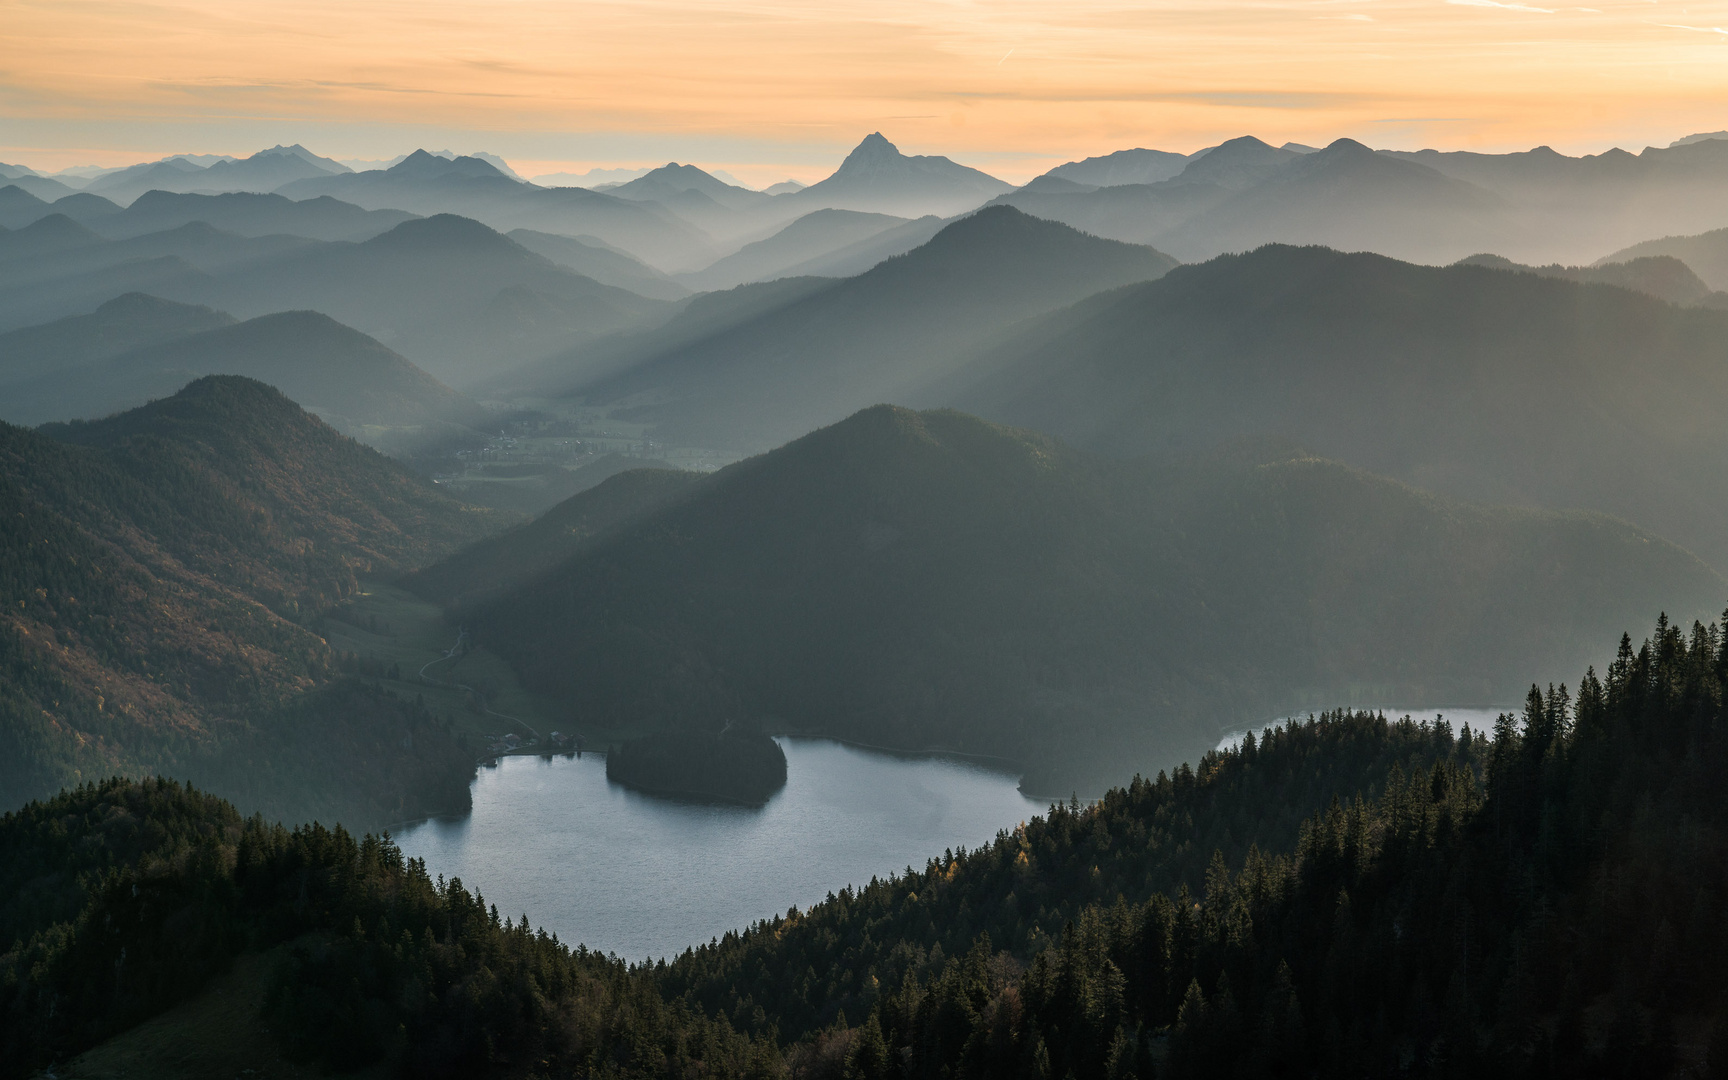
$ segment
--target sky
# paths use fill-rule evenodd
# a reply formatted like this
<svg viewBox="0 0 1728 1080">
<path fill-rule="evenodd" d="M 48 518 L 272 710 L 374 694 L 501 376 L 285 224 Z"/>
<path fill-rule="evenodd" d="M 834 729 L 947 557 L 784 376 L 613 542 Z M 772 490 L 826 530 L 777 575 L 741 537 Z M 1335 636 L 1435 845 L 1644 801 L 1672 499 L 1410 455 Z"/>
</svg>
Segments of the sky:
<svg viewBox="0 0 1728 1080">
<path fill-rule="evenodd" d="M 1064 161 L 1139 145 L 1188 152 L 1241 134 L 1320 145 L 1346 135 L 1376 147 L 1515 150 L 1546 144 L 1569 154 L 1664 144 L 1692 132 L 1728 129 L 1728 0 L 1596 0 L 1588 7 L 1480 0 L 868 0 L 629 0 L 0 0 L 0 160 L 47 171 L 84 164 L 115 166 L 177 153 L 245 153 L 294 141 L 333 158 L 388 158 L 418 147 L 499 153 L 524 175 L 681 161 L 723 169 L 750 183 L 821 179 L 863 135 L 879 130 L 908 153 L 941 153 L 1018 183 Z"/>
</svg>

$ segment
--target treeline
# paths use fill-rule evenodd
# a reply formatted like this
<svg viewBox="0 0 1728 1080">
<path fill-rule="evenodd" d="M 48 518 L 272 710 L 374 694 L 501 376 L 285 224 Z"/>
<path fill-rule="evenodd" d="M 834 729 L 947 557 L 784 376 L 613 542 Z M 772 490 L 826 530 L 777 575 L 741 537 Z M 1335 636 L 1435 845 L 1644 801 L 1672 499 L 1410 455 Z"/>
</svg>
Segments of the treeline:
<svg viewBox="0 0 1728 1080">
<path fill-rule="evenodd" d="M 289 943 L 262 1007 L 284 1053 L 327 1069 L 346 1070 L 387 1060 L 405 1076 L 465 1076 L 535 1068 L 560 1075 L 768 1077 L 779 1073 L 780 1055 L 769 1040 L 748 1038 L 659 994 L 653 971 L 566 945 L 500 913 L 458 880 L 431 880 L 418 860 L 405 860 L 390 840 L 312 825 L 291 830 L 238 816 L 231 805 L 172 781 L 114 781 L 81 787 L 10 815 L 0 825 L 0 877 L 9 888 L 0 907 L 0 928 L 28 936 L 0 955 L 0 1075 L 27 1077 L 197 992 L 239 953 Z"/>
<path fill-rule="evenodd" d="M 1532 689 L 1522 718 L 1502 717 L 1483 750 L 1483 777 L 1459 760 L 1437 760 L 1426 771 L 1395 771 L 1378 797 L 1339 799 L 1307 820 L 1293 852 L 1212 858 L 1200 890 L 1088 905 L 1025 970 L 982 934 L 964 957 L 886 988 L 857 1029 L 834 1024 L 813 1042 L 831 1049 L 816 1059 L 837 1077 L 1152 1077 L 1359 1076 L 1531 1077 L 1728 1075 L 1728 1015 L 1723 998 L 1728 805 L 1719 782 L 1728 761 L 1728 639 L 1725 622 L 1684 633 L 1664 621 L 1639 651 L 1626 639 L 1603 678 L 1587 673 L 1574 700 L 1565 688 Z"/>
<path fill-rule="evenodd" d="M 496 910 L 456 881 L 435 881 L 387 840 L 313 826 L 287 831 L 171 781 L 89 784 L 0 819 L 0 1026 L 0 1071 L 14 1076 L 67 1058 L 198 989 L 242 951 L 285 949 L 261 1009 L 285 1052 L 333 1070 L 381 1063 L 403 1075 L 774 1076 L 844 1080 L 986 1077 L 1170 1080 L 1192 1077 L 1324 1076 L 1543 1077 L 1727 1075 L 1728 802 L 1718 782 L 1728 767 L 1728 621 L 1684 632 L 1664 620 L 1639 650 L 1627 638 L 1600 678 L 1592 669 L 1576 688 L 1532 689 L 1522 717 L 1503 716 L 1489 733 L 1341 712 L 1275 729 L 1173 774 L 1136 782 L 1090 807 L 1057 807 L 974 852 L 958 852 L 659 964 L 631 966 L 566 944 Z"/>
<path fill-rule="evenodd" d="M 1021 962 L 1055 945 L 1090 905 L 1203 889 L 1210 861 L 1221 855 L 1236 864 L 1254 850 L 1287 851 L 1296 845 L 1307 816 L 1337 794 L 1372 796 L 1403 772 L 1425 772 L 1438 761 L 1468 773 L 1480 770 L 1486 739 L 1443 722 L 1389 721 L 1381 714 L 1341 710 L 1245 736 L 1239 748 L 1207 754 L 1198 765 L 1115 789 L 1089 808 L 1058 805 L 973 852 L 947 852 L 921 869 L 843 891 L 808 911 L 775 918 L 678 957 L 668 968 L 666 988 L 746 1026 L 774 1025 L 789 1040 L 828 1029 L 843 1012 L 857 1019 L 869 1012 L 881 994 L 910 978 L 932 979 L 983 935 Z"/>
</svg>

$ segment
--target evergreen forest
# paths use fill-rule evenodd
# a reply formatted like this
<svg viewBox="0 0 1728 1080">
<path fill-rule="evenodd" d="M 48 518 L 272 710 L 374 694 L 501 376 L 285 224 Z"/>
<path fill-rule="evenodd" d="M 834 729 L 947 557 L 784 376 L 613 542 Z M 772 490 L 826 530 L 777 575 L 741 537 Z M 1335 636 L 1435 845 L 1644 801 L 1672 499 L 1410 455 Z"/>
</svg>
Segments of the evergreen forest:
<svg viewBox="0 0 1728 1080">
<path fill-rule="evenodd" d="M 1722 973 L 1726 805 L 1717 779 L 1728 766 L 1728 618 L 1710 625 L 1661 622 L 1640 646 L 1627 637 L 1572 686 L 1530 687 L 1525 708 L 1480 732 L 1344 710 L 1278 726 L 1167 774 L 1135 779 L 1092 805 L 1060 805 L 974 851 L 955 851 L 661 962 L 634 965 L 558 941 L 456 881 L 434 879 L 383 835 L 356 836 L 339 827 L 275 825 L 170 779 L 89 781 L 0 819 L 0 1069 L 20 1077 L 54 1065 L 199 991 L 240 957 L 271 958 L 256 1005 L 282 1055 L 338 1072 L 369 1066 L 404 1075 L 817 1077 L 1618 1076 L 1719 1076 L 1728 1070 L 1728 1005 Z"/>
</svg>

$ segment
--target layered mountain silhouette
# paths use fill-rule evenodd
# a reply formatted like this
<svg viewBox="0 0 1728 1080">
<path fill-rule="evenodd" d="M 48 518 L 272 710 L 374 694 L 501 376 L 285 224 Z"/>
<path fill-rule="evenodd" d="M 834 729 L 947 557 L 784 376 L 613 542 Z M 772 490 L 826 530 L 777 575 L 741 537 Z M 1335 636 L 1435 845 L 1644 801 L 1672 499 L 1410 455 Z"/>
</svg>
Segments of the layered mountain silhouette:
<svg viewBox="0 0 1728 1080">
<path fill-rule="evenodd" d="M 1646 258 L 1667 256 L 1681 260 L 1712 290 L 1728 291 L 1728 227 L 1693 236 L 1669 236 L 1636 244 L 1602 258 L 1595 265 L 1600 266 Z"/>
<path fill-rule="evenodd" d="M 519 228 L 507 234 L 514 241 L 557 264 L 607 285 L 616 286 L 654 299 L 677 300 L 691 295 L 690 289 L 632 256 L 594 237 L 569 237 Z"/>
<path fill-rule="evenodd" d="M 1713 291 L 1681 260 L 1669 255 L 1640 256 L 1620 262 L 1603 262 L 1587 267 L 1553 264 L 1537 267 L 1520 264 L 1496 255 L 1479 254 L 1460 261 L 1464 264 L 1529 273 L 1582 282 L 1610 284 L 1640 292 L 1680 305 L 1728 308 L 1728 293 Z"/>
<path fill-rule="evenodd" d="M 903 217 L 827 208 L 804 215 L 771 236 L 749 244 L 700 271 L 681 275 L 678 280 L 698 290 L 726 289 L 750 282 L 790 276 L 810 276 L 809 265 L 833 258 L 838 253 L 910 223 Z M 816 275 L 821 276 L 851 276 L 844 274 Z"/>
<path fill-rule="evenodd" d="M 1136 148 L 1067 163 L 1049 170 L 1044 176 L 1057 178 L 1092 187 L 1100 187 L 1155 183 L 1173 178 L 1181 173 L 1188 163 L 1187 155 L 1151 149 Z"/>
<path fill-rule="evenodd" d="M 500 231 L 524 228 L 565 235 L 593 235 L 661 269 L 686 268 L 712 245 L 709 236 L 680 217 L 653 204 L 580 188 L 542 188 L 508 177 L 491 164 L 476 157 L 443 158 L 420 150 L 388 169 L 298 180 L 283 186 L 278 192 L 296 200 L 325 194 L 370 209 L 399 209 L 427 215 L 451 213 L 479 220 Z"/>
<path fill-rule="evenodd" d="M 90 309 L 118 293 L 138 290 L 182 302 L 208 304 L 244 318 L 289 309 L 314 309 L 381 340 L 445 381 L 474 380 L 522 361 L 553 353 L 581 340 L 657 321 L 670 313 L 665 303 L 600 283 L 557 265 L 477 222 L 449 215 L 407 221 L 360 244 L 269 237 L 244 240 L 196 224 L 153 236 L 91 245 L 87 235 L 76 238 L 84 246 L 59 258 L 77 267 L 60 274 L 38 274 L 7 287 L 0 277 L 0 326 L 13 326 Z"/>
<path fill-rule="evenodd" d="M 1283 437 L 1327 456 L 1432 489 L 1474 499 L 1556 507 L 1587 507 L 1619 515 L 1688 547 L 1720 567 L 1728 562 L 1728 312 L 1680 307 L 1622 288 L 1472 266 L 1433 268 L 1325 249 L 1272 246 L 1179 269 L 1158 281 L 1098 296 L 1022 330 L 1015 343 L 981 363 L 982 381 L 950 399 L 989 416 L 1055 433 L 1084 447 L 1122 455 L 1198 450 L 1245 437 Z"/>
<path fill-rule="evenodd" d="M 106 302 L 89 314 L 71 316 L 45 324 L 18 330 L 0 336 L 0 384 L 14 384 L 96 364 L 131 350 L 235 324 L 232 315 L 202 306 L 181 304 L 140 293 L 129 293 Z"/>
<path fill-rule="evenodd" d="M 1245 137 L 1229 141 L 1191 160 L 1175 178 L 1154 184 L 1106 187 L 1093 191 L 1052 190 L 1034 186 L 994 200 L 1104 236 L 1150 244 L 1190 262 L 1271 242 L 1320 243 L 1347 250 L 1366 249 L 1419 261 L 1450 262 L 1515 237 L 1516 227 L 1499 197 L 1419 164 L 1379 154 L 1350 139 L 1339 140 L 1321 151 L 1304 153 Z"/>
<path fill-rule="evenodd" d="M 330 159 L 318 157 L 297 144 L 291 146 L 275 146 L 243 159 L 219 161 L 202 168 L 180 159 L 133 167 L 96 178 L 84 190 L 121 203 L 129 203 L 147 191 L 220 193 L 225 192 L 270 192 L 297 180 L 349 173 L 348 168 Z"/>
<path fill-rule="evenodd" d="M 483 410 L 373 339 L 314 311 L 282 312 L 160 340 L 167 325 L 233 320 L 206 308 L 192 308 L 134 294 L 109 303 L 90 316 L 6 335 L 0 342 L 6 361 L 0 371 L 0 419 L 23 425 L 102 416 L 170 395 L 205 374 L 244 376 L 268 384 L 346 433 L 364 437 L 368 428 L 416 426 L 439 422 L 485 427 L 489 417 Z M 116 354 L 91 356 L 81 364 L 66 361 L 101 332 L 98 328 L 111 328 L 104 345 L 123 337 L 148 338 Z M 34 370 L 28 378 L 8 377 L 15 366 Z"/>
<path fill-rule="evenodd" d="M 1118 285 L 1159 277 L 1176 263 L 1156 250 L 1090 237 L 1059 224 L 1036 220 L 1008 207 L 997 207 L 954 222 L 923 247 L 718 333 L 639 362 L 622 373 L 579 390 L 594 403 L 642 403 L 631 415 L 658 423 L 661 431 L 697 445 L 753 449 L 771 446 L 876 401 L 913 401 L 955 370 L 972 351 L 1007 334 L 1016 321 Z"/>
<path fill-rule="evenodd" d="M 1498 155 L 1426 150 L 1414 153 L 1383 152 L 1422 164 L 1491 192 L 1506 201 L 1522 233 L 1523 244 L 1483 246 L 1523 262 L 1585 263 L 1605 250 L 1618 250 L 1651 237 L 1692 234 L 1719 227 L 1728 215 L 1728 196 L 1722 180 L 1728 173 L 1728 140 L 1707 139 L 1665 148 L 1647 148 L 1635 155 L 1620 149 L 1575 158 L 1562 155 L 1546 146 L 1520 153 Z M 1711 275 L 1694 266 L 1708 282 Z"/>
<path fill-rule="evenodd" d="M 254 237 L 281 234 L 331 241 L 362 241 L 382 233 L 417 216 L 398 209 L 366 210 L 330 197 L 316 197 L 297 201 L 277 194 L 235 193 L 208 195 L 150 191 L 131 203 L 122 213 L 93 224 L 104 235 L 121 239 L 200 222 L 243 236 Z"/>
<path fill-rule="evenodd" d="M 340 435 L 269 387 L 242 378 L 206 378 L 163 401 L 96 423 L 57 425 L 38 433 L 0 423 L 0 495 L 8 509 L 3 550 L 6 617 L 0 629 L 0 800 L 15 806 L 91 775 L 173 772 L 296 819 L 308 812 L 372 818 L 404 808 L 426 811 L 462 806 L 473 757 L 408 703 L 374 694 L 336 692 L 329 649 L 301 618 L 357 589 L 357 573 L 410 569 L 498 527 L 499 515 L 462 507 L 382 455 Z"/>
<path fill-rule="evenodd" d="M 550 513 L 546 519 L 409 579 L 411 586 L 448 604 L 486 647 L 509 658 L 526 680 L 580 714 L 639 729 L 712 730 L 729 720 L 913 749 L 945 749 L 1006 757 L 1029 769 L 1024 787 L 1038 794 L 1097 790 L 1128 772 L 1150 773 L 1211 750 L 1223 732 L 1316 703 L 1349 699 L 1499 702 L 1518 695 L 1534 674 L 1575 672 L 1620 625 L 1662 604 L 1707 616 L 1725 582 L 1682 549 L 1603 516 L 1473 508 L 1312 457 L 1237 458 L 1177 466 L 1106 461 L 959 414 L 878 407 L 704 479 L 625 473 Z"/>
<path fill-rule="evenodd" d="M 993 197 L 1011 190 L 1012 186 L 978 170 L 957 164 L 944 156 L 905 156 L 879 132 L 867 136 L 829 177 L 783 198 L 805 208 L 834 208 L 888 214 L 910 218 L 928 215 L 950 216 L 972 210 Z"/>
</svg>

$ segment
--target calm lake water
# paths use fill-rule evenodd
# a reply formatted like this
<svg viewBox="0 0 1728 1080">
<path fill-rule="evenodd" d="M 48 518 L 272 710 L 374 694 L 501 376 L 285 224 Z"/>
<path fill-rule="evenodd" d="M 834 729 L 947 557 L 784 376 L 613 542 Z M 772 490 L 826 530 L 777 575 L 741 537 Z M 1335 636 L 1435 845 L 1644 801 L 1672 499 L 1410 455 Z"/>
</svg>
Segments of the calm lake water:
<svg viewBox="0 0 1728 1080">
<path fill-rule="evenodd" d="M 526 910 L 532 923 L 572 943 L 634 959 L 667 956 L 796 905 L 803 909 L 834 891 L 924 863 L 948 847 L 978 847 L 1004 829 L 1045 811 L 1046 805 L 1019 795 L 1015 777 L 953 760 L 897 757 L 814 739 L 782 738 L 788 761 L 788 784 L 761 810 L 678 803 L 630 792 L 605 780 L 604 757 L 506 757 L 495 767 L 482 768 L 473 785 L 473 814 L 459 820 L 428 822 L 405 829 L 396 838 L 406 855 L 423 858 L 434 875 L 456 876 L 513 919 Z"/>
</svg>

